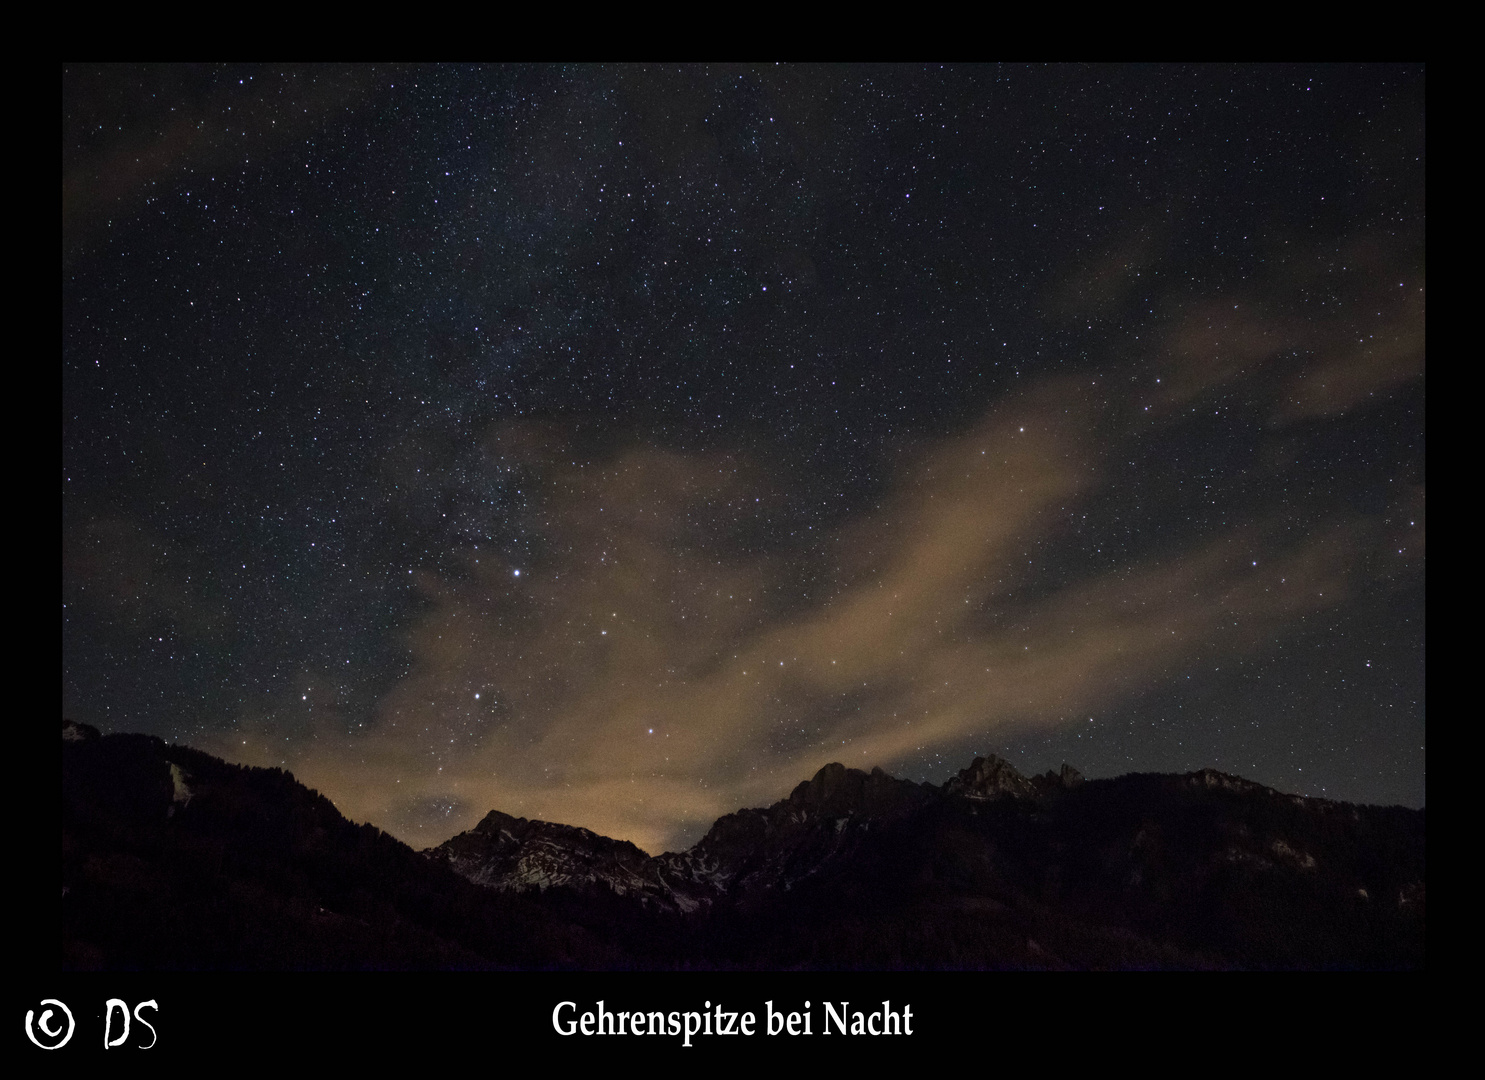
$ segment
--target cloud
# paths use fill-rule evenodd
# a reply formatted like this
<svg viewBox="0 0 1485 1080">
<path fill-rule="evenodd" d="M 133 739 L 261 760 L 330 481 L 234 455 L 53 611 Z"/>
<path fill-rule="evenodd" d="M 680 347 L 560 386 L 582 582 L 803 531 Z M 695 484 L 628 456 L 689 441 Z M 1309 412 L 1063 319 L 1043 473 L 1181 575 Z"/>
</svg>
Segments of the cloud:
<svg viewBox="0 0 1485 1080">
<path fill-rule="evenodd" d="M 1187 309 L 1167 337 L 1159 402 L 1163 411 L 1190 405 L 1216 389 L 1255 375 L 1281 355 L 1303 348 L 1309 331 L 1303 325 L 1262 313 L 1259 304 L 1246 295 L 1201 301 Z"/>
<path fill-rule="evenodd" d="M 1242 288 L 1175 307 L 1171 326 L 1160 346 L 1161 387 L 1148 403 L 1155 415 L 1166 415 L 1238 388 L 1269 403 L 1270 422 L 1281 427 L 1310 418 L 1332 418 L 1385 399 L 1424 373 L 1426 289 L 1413 239 L 1359 234 L 1339 246 L 1284 255 L 1280 266 Z"/>
<path fill-rule="evenodd" d="M 1136 692 L 1205 655 L 1257 649 L 1283 624 L 1340 601 L 1361 540 L 1355 523 L 1334 522 L 1285 547 L 1259 525 L 1234 530 L 1185 553 L 1032 596 L 1025 588 L 1027 553 L 1098 480 L 1092 403 L 1065 381 L 998 406 L 971 430 L 920 449 L 878 507 L 842 528 L 818 557 L 841 574 L 831 587 L 811 596 L 780 595 L 779 582 L 801 579 L 798 552 L 743 543 L 783 483 L 735 455 L 689 455 L 637 446 L 594 465 L 574 464 L 554 429 L 508 428 L 490 437 L 508 458 L 524 447 L 542 496 L 528 514 L 546 537 L 545 552 L 522 568 L 493 553 L 469 551 L 464 575 L 420 577 L 430 610 L 410 631 L 413 669 L 380 703 L 378 725 L 362 738 L 325 730 L 294 743 L 292 768 L 354 818 L 372 820 L 415 844 L 435 844 L 492 809 L 586 826 L 653 851 L 686 846 L 722 812 L 772 801 L 830 759 L 868 767 L 991 730 L 1058 724 Z M 234 756 L 277 762 L 283 747 L 249 726 Z"/>
<path fill-rule="evenodd" d="M 1150 214 L 1136 226 L 1126 229 L 1123 234 L 1100 253 L 1080 257 L 1078 264 L 1058 282 L 1049 295 L 1049 308 L 1060 318 L 1074 323 L 1104 318 L 1118 313 L 1135 295 L 1146 296 L 1155 288 L 1155 279 L 1151 272 L 1157 268 L 1168 230 L 1155 215 Z"/>
<path fill-rule="evenodd" d="M 291 766 L 354 817 L 373 821 L 415 844 L 437 843 L 491 809 L 585 826 L 654 851 L 689 845 L 720 813 L 777 799 L 827 761 L 886 766 L 1030 729 L 1051 729 L 1117 706 L 1202 664 L 1262 652 L 1350 594 L 1357 574 L 1404 576 L 1423 552 L 1422 491 L 1402 478 L 1386 516 L 1265 519 L 1259 505 L 1220 528 L 1130 565 L 1055 581 L 1033 565 L 1079 504 L 1113 494 L 1102 464 L 1110 451 L 1202 403 L 1239 392 L 1281 426 L 1341 415 L 1395 391 L 1422 372 L 1423 281 L 1400 272 L 1411 248 L 1362 236 L 1335 250 L 1292 255 L 1246 290 L 1181 302 L 1159 347 L 1163 374 L 1125 431 L 1100 381 L 1050 381 L 999 402 L 968 430 L 911 448 L 881 501 L 837 526 L 817 521 L 806 543 L 783 511 L 801 478 L 740 451 L 689 455 L 638 442 L 589 459 L 569 424 L 500 423 L 459 468 L 521 490 L 520 547 L 467 547 L 461 572 L 417 575 L 428 608 L 407 633 L 413 666 L 377 703 L 375 723 L 355 737 L 333 722 L 285 737 L 269 720 L 247 722 L 223 752 Z M 1138 232 L 1063 291 L 1068 313 L 1117 309 L 1155 241 Z M 441 490 L 449 450 L 411 441 L 390 451 L 384 469 L 412 518 L 431 515 L 419 493 Z M 1266 469 L 1284 469 L 1295 431 L 1271 434 Z"/>
<path fill-rule="evenodd" d="M 182 108 L 125 129 L 90 131 L 86 149 L 69 145 L 62 181 L 63 259 L 114 221 L 129 219 L 144 208 L 151 192 L 159 192 L 169 180 L 192 173 L 205 174 L 263 160 L 298 142 L 330 120 L 366 103 L 377 77 L 370 69 L 303 68 L 274 76 L 259 75 L 255 86 L 244 89 L 227 79 L 222 82 L 179 64 L 147 72 L 117 68 L 89 72 L 72 69 L 64 73 L 64 93 L 72 122 L 88 114 L 113 115 L 123 101 L 146 118 L 159 111 L 160 100 L 183 100 Z"/>
<path fill-rule="evenodd" d="M 1425 293 L 1421 284 L 1408 288 L 1398 287 L 1396 297 L 1389 296 L 1370 324 L 1354 331 L 1339 330 L 1334 337 L 1348 336 L 1329 346 L 1317 361 L 1288 381 L 1274 408 L 1274 423 L 1282 425 L 1308 418 L 1337 416 L 1389 395 L 1394 390 L 1423 375 L 1425 351 Z"/>
</svg>

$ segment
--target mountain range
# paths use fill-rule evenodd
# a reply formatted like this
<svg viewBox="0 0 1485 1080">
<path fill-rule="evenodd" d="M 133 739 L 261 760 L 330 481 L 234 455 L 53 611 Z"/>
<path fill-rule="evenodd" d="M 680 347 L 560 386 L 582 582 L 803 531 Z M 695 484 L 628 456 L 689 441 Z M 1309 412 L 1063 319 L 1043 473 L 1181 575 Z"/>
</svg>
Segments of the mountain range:
<svg viewBox="0 0 1485 1080">
<path fill-rule="evenodd" d="M 1355 805 L 1286 794 L 1216 770 L 1084 780 L 1072 767 L 1027 777 L 998 757 L 979 758 L 941 786 L 828 764 L 774 805 L 725 815 L 690 850 L 657 855 L 581 828 L 490 812 L 476 827 L 421 853 L 370 825 L 350 823 L 324 798 L 281 770 L 240 766 L 145 735 L 111 735 L 63 721 L 63 967 L 74 969 L 381 969 L 390 968 L 763 969 L 1421 969 L 1425 962 L 1425 810 Z"/>
</svg>

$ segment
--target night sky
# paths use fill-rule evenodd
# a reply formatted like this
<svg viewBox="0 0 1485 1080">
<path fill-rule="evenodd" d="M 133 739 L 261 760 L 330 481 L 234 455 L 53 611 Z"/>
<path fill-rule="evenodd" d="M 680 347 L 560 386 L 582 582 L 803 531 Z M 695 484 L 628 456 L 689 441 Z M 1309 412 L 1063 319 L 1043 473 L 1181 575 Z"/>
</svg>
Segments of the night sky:
<svg viewBox="0 0 1485 1080">
<path fill-rule="evenodd" d="M 1029 773 L 1071 762 L 1091 777 L 1213 767 L 1303 795 L 1424 805 L 1424 71 L 1401 67 L 66 67 L 63 71 L 63 715 L 106 731 L 144 731 L 246 763 L 286 767 L 349 815 L 423 848 L 472 825 L 490 809 L 588 827 L 656 852 L 689 846 L 720 813 L 776 801 L 830 760 L 937 783 L 991 751 Z"/>
</svg>

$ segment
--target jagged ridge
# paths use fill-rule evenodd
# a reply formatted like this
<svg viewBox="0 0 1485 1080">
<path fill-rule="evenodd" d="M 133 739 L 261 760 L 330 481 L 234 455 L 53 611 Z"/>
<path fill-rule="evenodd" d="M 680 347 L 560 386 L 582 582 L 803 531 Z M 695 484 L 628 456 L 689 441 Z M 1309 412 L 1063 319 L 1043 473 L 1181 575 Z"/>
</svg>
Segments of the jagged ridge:
<svg viewBox="0 0 1485 1080">
<path fill-rule="evenodd" d="M 143 735 L 112 735 L 63 724 L 63 947 L 66 967 L 868 967 L 1330 967 L 1421 968 L 1426 910 L 1424 811 L 1351 805 L 1289 795 L 1217 771 L 1082 781 L 1074 769 L 1027 778 L 998 758 L 979 759 L 939 788 L 829 764 L 775 805 L 725 815 L 689 851 L 655 856 L 591 831 L 490 813 L 477 828 L 421 855 L 369 825 L 352 825 L 325 799 L 280 770 L 249 769 Z"/>
</svg>

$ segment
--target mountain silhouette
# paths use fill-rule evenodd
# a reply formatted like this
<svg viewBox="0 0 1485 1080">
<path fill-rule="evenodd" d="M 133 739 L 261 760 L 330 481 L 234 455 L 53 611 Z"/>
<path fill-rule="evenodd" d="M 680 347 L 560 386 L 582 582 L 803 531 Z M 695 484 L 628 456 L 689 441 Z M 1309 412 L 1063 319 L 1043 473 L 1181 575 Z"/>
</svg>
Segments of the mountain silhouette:
<svg viewBox="0 0 1485 1080">
<path fill-rule="evenodd" d="M 980 758 L 940 787 L 829 764 L 775 805 L 724 815 L 692 849 L 655 855 L 588 830 L 490 812 L 475 828 L 421 854 L 370 825 L 356 825 L 283 770 L 247 768 L 143 735 L 111 735 L 63 722 L 63 965 L 73 969 L 443 969 L 447 968 L 692 969 L 1420 969 L 1425 961 L 1424 810 L 1354 805 L 1289 795 L 1213 770 L 1084 781 L 1074 768 L 1027 777 L 997 757 Z"/>
</svg>

